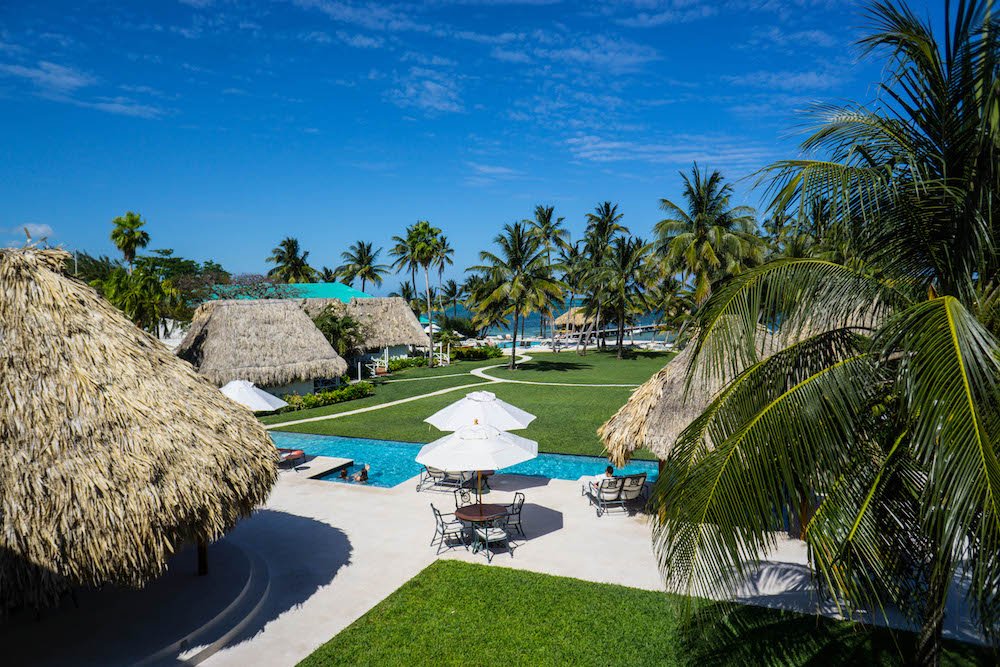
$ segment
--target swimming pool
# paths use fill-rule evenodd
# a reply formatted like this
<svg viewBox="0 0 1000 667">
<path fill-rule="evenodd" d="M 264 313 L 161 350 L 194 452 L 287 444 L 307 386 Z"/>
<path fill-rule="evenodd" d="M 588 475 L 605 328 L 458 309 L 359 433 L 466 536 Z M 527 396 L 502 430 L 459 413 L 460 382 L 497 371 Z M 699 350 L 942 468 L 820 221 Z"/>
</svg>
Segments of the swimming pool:
<svg viewBox="0 0 1000 667">
<path fill-rule="evenodd" d="M 371 464 L 369 483 L 374 486 L 393 487 L 419 474 L 422 468 L 414 459 L 422 445 L 403 442 L 271 431 L 270 435 L 277 447 L 300 449 L 310 455 L 354 459 L 355 465 L 349 471 L 350 475 L 366 463 Z M 607 465 L 607 460 L 601 457 L 541 453 L 532 460 L 498 471 L 505 473 L 544 477 L 554 479 L 576 480 L 583 476 L 601 474 Z M 645 472 L 649 481 L 655 481 L 657 473 L 657 463 L 650 461 L 632 461 L 628 466 L 615 470 L 620 474 L 636 474 Z M 340 482 L 339 472 L 321 478 L 326 480 Z"/>
<path fill-rule="evenodd" d="M 522 341 L 518 341 L 518 349 L 527 348 L 540 346 L 543 343 L 540 341 L 530 341 L 526 342 Z M 497 346 L 502 349 L 508 349 L 512 347 L 514 341 L 501 341 Z"/>
</svg>

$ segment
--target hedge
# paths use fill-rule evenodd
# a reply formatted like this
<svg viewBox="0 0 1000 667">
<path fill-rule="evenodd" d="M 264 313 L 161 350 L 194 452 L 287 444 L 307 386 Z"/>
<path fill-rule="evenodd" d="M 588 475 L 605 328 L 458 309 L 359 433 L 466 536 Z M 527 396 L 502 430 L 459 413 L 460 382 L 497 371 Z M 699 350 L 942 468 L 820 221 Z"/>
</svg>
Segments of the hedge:
<svg viewBox="0 0 1000 667">
<path fill-rule="evenodd" d="M 325 406 L 371 396 L 376 392 L 373 384 L 369 382 L 359 382 L 341 388 L 304 395 L 292 394 L 287 395 L 283 398 L 289 405 L 277 411 L 277 413 L 282 413 Z"/>
</svg>

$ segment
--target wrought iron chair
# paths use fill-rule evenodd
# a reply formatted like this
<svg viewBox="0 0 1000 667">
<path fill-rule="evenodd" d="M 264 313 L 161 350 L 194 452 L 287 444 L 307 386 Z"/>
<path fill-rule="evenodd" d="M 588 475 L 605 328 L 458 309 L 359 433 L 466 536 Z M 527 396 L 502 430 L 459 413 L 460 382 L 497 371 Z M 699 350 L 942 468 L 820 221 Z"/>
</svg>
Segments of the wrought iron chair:
<svg viewBox="0 0 1000 667">
<path fill-rule="evenodd" d="M 513 550 L 511 546 L 508 525 L 508 516 L 505 515 L 477 525 L 473 529 L 474 551 L 481 549 L 485 551 L 488 562 L 491 562 L 493 553 L 490 545 L 501 542 L 513 558 Z"/>
<path fill-rule="evenodd" d="M 447 546 L 446 542 L 457 537 L 463 547 L 468 548 L 468 543 L 466 537 L 466 526 L 461 522 L 454 518 L 454 514 L 443 514 L 431 504 L 432 511 L 435 518 L 435 533 L 429 546 L 437 545 L 437 555 L 445 548 L 451 548 L 455 545 Z"/>
<path fill-rule="evenodd" d="M 474 492 L 470 489 L 464 488 L 460 488 L 453 491 L 456 508 L 457 509 L 473 504 Z"/>
<path fill-rule="evenodd" d="M 513 502 L 507 508 L 508 526 L 510 530 L 515 530 L 526 538 L 522 525 L 521 514 L 525 499 L 524 494 L 516 491 Z"/>
</svg>

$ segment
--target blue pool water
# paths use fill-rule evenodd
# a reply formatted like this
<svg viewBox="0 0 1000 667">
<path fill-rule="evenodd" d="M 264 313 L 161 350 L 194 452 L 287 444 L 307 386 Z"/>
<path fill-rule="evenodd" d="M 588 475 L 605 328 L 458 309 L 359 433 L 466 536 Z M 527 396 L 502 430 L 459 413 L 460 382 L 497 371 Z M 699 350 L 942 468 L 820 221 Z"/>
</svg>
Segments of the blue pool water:
<svg viewBox="0 0 1000 667">
<path fill-rule="evenodd" d="M 526 343 L 522 341 L 518 341 L 518 348 L 535 347 L 541 345 L 541 341 L 530 341 Z M 513 341 L 507 341 L 498 343 L 498 347 L 502 349 L 507 349 L 513 346 Z"/>
<path fill-rule="evenodd" d="M 393 487 L 419 474 L 422 468 L 414 459 L 422 445 L 395 441 L 376 440 L 272 431 L 270 435 L 277 447 L 300 449 L 310 455 L 325 456 L 354 459 L 355 465 L 348 472 L 352 474 L 366 463 L 370 464 L 369 483 L 374 486 Z M 600 457 L 553 454 L 542 453 L 534 459 L 500 471 L 504 473 L 538 476 L 554 479 L 575 480 L 588 475 L 603 473 L 608 461 Z M 654 461 L 633 461 L 627 467 L 615 469 L 617 474 L 635 474 L 645 472 L 649 481 L 655 481 L 658 467 Z M 323 478 L 340 483 L 339 472 Z"/>
</svg>

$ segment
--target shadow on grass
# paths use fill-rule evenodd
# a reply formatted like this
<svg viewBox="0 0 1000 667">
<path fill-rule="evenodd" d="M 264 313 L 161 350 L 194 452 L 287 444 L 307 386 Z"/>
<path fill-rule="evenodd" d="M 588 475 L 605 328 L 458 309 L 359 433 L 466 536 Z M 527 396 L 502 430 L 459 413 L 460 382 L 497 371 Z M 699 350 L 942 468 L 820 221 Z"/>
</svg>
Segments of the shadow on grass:
<svg viewBox="0 0 1000 667">
<path fill-rule="evenodd" d="M 525 371 L 550 372 L 566 372 L 582 370 L 591 368 L 590 364 L 573 361 L 534 360 L 523 364 L 518 364 L 517 369 Z"/>
<path fill-rule="evenodd" d="M 834 620 L 824 617 L 729 603 L 707 603 L 686 620 L 679 634 L 683 645 L 681 654 L 686 656 L 689 665 L 719 665 L 735 666 L 751 665 L 913 665 L 917 637 L 912 633 Z M 996 654 L 978 646 L 946 640 L 942 664 L 953 665 L 995 664 Z"/>
</svg>

